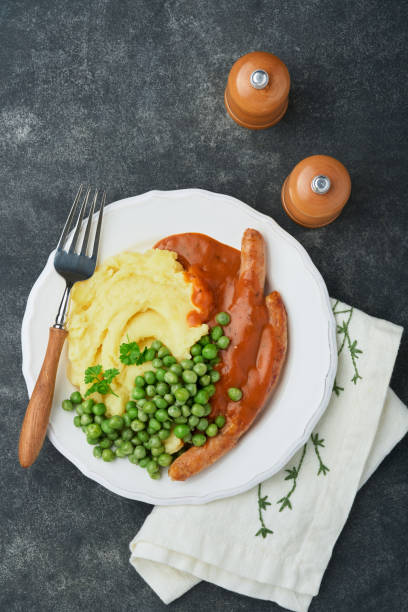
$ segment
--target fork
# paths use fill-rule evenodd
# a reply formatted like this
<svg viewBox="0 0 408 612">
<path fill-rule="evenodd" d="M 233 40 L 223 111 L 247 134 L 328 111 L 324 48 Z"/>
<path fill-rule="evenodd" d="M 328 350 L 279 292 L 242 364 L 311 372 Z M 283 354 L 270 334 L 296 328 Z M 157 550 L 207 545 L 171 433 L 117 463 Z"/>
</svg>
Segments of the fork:
<svg viewBox="0 0 408 612">
<path fill-rule="evenodd" d="M 59 307 L 54 325 L 49 330 L 49 336 L 47 348 L 40 373 L 26 411 L 21 430 L 19 444 L 19 460 L 22 467 L 29 467 L 34 463 L 42 447 L 46 433 L 50 415 L 59 360 L 63 345 L 68 332 L 65 328 L 65 319 L 72 287 L 75 282 L 85 280 L 92 276 L 95 270 L 97 258 L 104 206 L 106 202 L 106 192 L 101 193 L 98 218 L 91 255 L 87 255 L 93 215 L 99 198 L 99 192 L 97 188 L 90 199 L 92 188 L 88 186 L 80 185 L 60 238 L 54 258 L 54 266 L 56 270 L 66 281 L 66 286 Z M 82 227 L 82 223 L 89 199 L 91 200 L 90 209 L 80 251 L 76 252 Z M 64 250 L 79 205 L 79 213 L 70 247 Z"/>
</svg>

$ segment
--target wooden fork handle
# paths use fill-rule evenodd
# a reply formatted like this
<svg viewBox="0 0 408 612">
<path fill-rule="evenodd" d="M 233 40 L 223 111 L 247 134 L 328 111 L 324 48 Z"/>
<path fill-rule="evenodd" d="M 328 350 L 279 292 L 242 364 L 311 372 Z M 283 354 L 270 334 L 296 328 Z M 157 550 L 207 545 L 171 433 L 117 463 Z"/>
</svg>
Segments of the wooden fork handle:
<svg viewBox="0 0 408 612">
<path fill-rule="evenodd" d="M 51 409 L 58 366 L 60 356 L 67 333 L 67 330 L 51 327 L 49 331 L 49 338 L 46 352 L 40 373 L 26 411 L 20 435 L 19 446 L 19 460 L 22 467 L 28 467 L 32 465 L 36 459 L 42 447 L 46 433 Z"/>
</svg>

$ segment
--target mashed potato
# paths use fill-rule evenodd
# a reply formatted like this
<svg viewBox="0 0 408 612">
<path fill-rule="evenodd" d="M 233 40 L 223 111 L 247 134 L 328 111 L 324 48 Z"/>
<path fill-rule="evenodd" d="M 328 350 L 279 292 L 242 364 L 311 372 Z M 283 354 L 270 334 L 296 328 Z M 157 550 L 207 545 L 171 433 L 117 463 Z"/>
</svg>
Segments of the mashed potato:
<svg viewBox="0 0 408 612">
<path fill-rule="evenodd" d="M 94 401 L 104 401 L 109 415 L 122 414 L 132 388 L 135 376 L 151 368 L 151 362 L 138 366 L 127 366 L 121 363 L 119 357 L 119 347 L 122 342 L 136 341 L 142 349 L 156 338 L 166 345 L 178 360 L 188 357 L 190 347 L 209 331 L 205 324 L 190 328 L 187 322 L 187 314 L 195 308 L 191 300 L 192 285 L 185 280 L 182 266 L 178 263 L 174 252 L 156 249 L 144 253 L 124 252 L 105 261 L 87 281 L 76 283 L 72 289 L 68 322 L 68 355 L 69 359 L 68 374 L 70 380 L 84 394 L 87 388 L 84 382 L 84 371 L 88 366 L 101 364 L 104 370 L 111 368 L 118 368 L 121 372 L 112 383 L 112 388 L 119 397 L 110 394 L 102 397 L 98 394 L 93 394 Z"/>
</svg>

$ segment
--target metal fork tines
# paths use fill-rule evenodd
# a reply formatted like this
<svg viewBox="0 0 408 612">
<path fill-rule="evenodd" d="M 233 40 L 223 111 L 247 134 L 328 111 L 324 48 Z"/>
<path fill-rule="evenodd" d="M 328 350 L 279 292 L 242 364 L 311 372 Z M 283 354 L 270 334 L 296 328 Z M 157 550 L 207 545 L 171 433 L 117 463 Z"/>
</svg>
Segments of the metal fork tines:
<svg viewBox="0 0 408 612">
<path fill-rule="evenodd" d="M 54 327 L 63 328 L 71 288 L 75 282 L 85 280 L 94 274 L 96 265 L 102 221 L 104 207 L 106 202 L 106 191 L 100 192 L 97 188 L 93 191 L 90 186 L 81 185 L 77 193 L 63 230 L 56 252 L 54 260 L 54 266 L 56 270 L 66 281 L 66 287 L 59 308 Z M 97 216 L 97 224 L 93 244 L 89 245 L 94 213 L 98 206 L 99 201 L 99 212 Z M 81 246 L 79 245 L 83 222 L 89 201 L 88 220 L 86 224 Z M 69 248 L 65 248 L 69 240 L 69 235 L 76 216 L 77 220 Z M 89 255 L 87 254 L 89 246 L 91 246 Z"/>
</svg>

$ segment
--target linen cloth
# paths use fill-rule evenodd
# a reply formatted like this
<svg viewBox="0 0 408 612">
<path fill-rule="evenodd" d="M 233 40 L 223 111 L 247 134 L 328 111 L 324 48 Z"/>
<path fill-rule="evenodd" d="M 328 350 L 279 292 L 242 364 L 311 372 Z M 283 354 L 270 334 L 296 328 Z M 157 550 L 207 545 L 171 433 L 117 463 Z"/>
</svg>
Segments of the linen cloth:
<svg viewBox="0 0 408 612">
<path fill-rule="evenodd" d="M 317 595 L 335 543 L 346 521 L 358 489 L 363 485 L 385 457 L 408 430 L 408 410 L 388 386 L 400 343 L 402 328 L 386 321 L 375 318 L 333 299 L 332 306 L 336 318 L 339 361 L 333 393 L 328 407 L 309 439 L 283 470 L 255 488 L 237 496 L 198 506 L 155 507 L 130 545 L 132 565 L 165 603 L 172 602 L 201 580 L 206 580 L 230 590 L 253 597 L 273 601 L 294 612 L 306 612 L 313 597 Z"/>
</svg>

